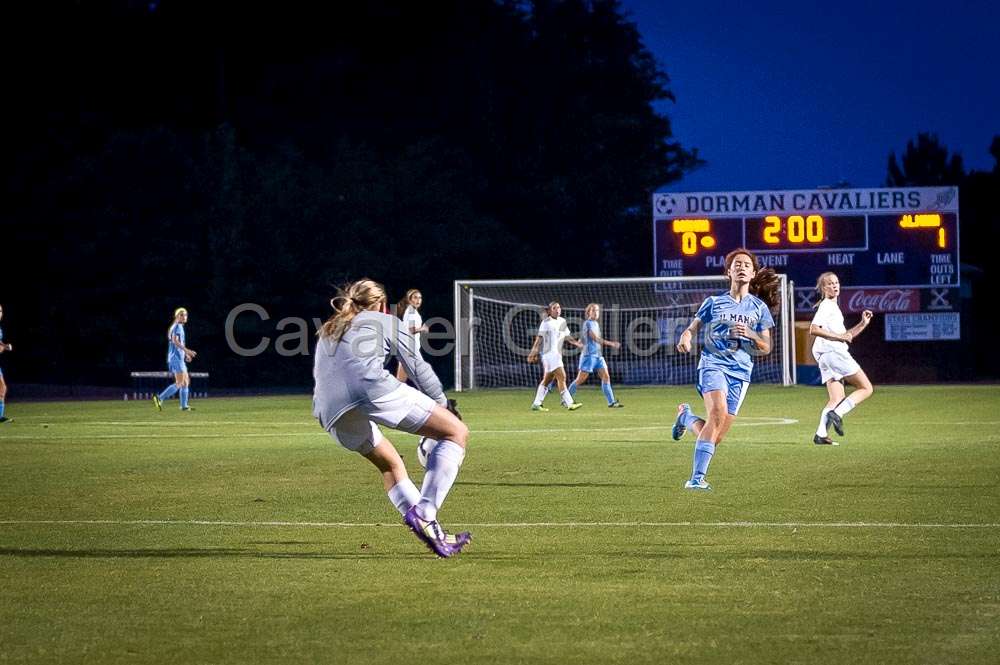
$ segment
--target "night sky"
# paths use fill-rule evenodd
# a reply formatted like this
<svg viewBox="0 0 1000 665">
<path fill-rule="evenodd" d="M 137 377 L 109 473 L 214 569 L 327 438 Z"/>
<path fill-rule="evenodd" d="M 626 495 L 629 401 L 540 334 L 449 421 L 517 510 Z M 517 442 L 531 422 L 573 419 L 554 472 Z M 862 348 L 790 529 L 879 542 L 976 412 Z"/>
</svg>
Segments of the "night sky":
<svg viewBox="0 0 1000 665">
<path fill-rule="evenodd" d="M 919 132 L 933 132 L 948 149 L 962 155 L 966 169 L 990 170 L 995 162 L 987 151 L 994 135 L 1000 133 L 1000 74 L 997 69 L 1000 3 L 989 1 L 836 2 L 819 4 L 775 1 L 667 2 L 660 0 L 622 0 L 646 43 L 670 77 L 677 104 L 665 102 L 662 108 L 671 118 L 675 135 L 686 148 L 697 148 L 708 165 L 667 188 L 676 191 L 813 188 L 844 182 L 857 187 L 884 186 L 889 151 L 900 155 Z"/>
</svg>

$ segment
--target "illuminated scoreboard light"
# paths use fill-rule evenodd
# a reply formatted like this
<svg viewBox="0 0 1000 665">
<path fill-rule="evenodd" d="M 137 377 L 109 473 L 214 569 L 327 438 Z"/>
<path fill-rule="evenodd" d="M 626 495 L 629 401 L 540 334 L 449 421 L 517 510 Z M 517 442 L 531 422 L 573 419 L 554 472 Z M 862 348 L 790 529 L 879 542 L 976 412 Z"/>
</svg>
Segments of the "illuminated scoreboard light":
<svg viewBox="0 0 1000 665">
<path fill-rule="evenodd" d="M 958 236 L 959 220 L 957 187 L 939 188 L 858 189 L 654 194 L 653 209 L 655 275 L 662 276 L 694 276 L 722 274 L 725 254 L 742 246 L 757 254 L 762 264 L 788 274 L 797 285 L 814 284 L 818 274 L 830 270 L 839 274 L 843 283 L 862 288 L 899 287 L 917 288 L 956 287 L 960 285 Z"/>
</svg>

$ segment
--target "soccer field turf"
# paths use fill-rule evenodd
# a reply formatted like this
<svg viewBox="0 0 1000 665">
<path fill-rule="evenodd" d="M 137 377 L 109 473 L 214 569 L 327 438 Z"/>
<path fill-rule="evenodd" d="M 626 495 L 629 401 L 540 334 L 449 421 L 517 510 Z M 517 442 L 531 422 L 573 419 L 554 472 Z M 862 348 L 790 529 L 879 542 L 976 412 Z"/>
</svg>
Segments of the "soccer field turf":
<svg viewBox="0 0 1000 665">
<path fill-rule="evenodd" d="M 447 528 L 472 530 L 476 540 L 457 559 L 437 560 L 400 523 L 371 464 L 333 443 L 310 417 L 310 397 L 195 400 L 196 412 L 180 413 L 175 400 L 160 414 L 147 402 L 9 404 L 14 422 L 0 429 L 0 661 L 44 663 L 853 663 L 995 663 L 1000 661 L 1000 391 L 994 386 L 885 387 L 846 418 L 841 447 L 814 446 L 810 440 L 826 393 L 820 388 L 753 386 L 736 425 L 718 450 L 709 473 L 711 493 L 682 490 L 690 473 L 693 439 L 669 440 L 677 401 L 698 401 L 691 388 L 618 389 L 625 410 L 608 410 L 598 389 L 581 389 L 577 411 L 530 412 L 531 391 L 462 394 L 459 404 L 472 430 L 468 457 L 440 517 Z M 414 436 L 389 432 L 419 485 Z"/>
</svg>

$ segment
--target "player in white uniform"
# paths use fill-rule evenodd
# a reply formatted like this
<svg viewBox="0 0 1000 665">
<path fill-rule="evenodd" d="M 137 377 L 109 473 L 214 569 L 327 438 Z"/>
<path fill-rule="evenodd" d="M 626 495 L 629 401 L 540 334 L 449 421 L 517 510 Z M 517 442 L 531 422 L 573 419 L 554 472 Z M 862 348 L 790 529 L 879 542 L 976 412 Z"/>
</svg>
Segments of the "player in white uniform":
<svg viewBox="0 0 1000 665">
<path fill-rule="evenodd" d="M 472 539 L 468 532 L 448 535 L 437 521 L 437 515 L 456 478 L 465 456 L 468 429 L 459 418 L 453 402 L 445 397 L 440 381 L 430 366 L 413 350 L 412 337 L 399 319 L 384 312 L 386 298 L 383 286 L 367 278 L 346 286 L 331 302 L 335 314 L 321 326 L 315 355 L 313 413 L 324 429 L 345 448 L 361 454 L 378 469 L 389 498 L 403 517 L 405 524 L 441 558 L 456 555 Z M 404 463 L 393 445 L 383 436 L 377 424 L 435 440 L 429 452 L 422 486 L 419 491 L 409 478 Z M 396 354 L 416 387 L 401 384 L 385 367 L 386 358 Z"/>
<path fill-rule="evenodd" d="M 828 401 L 821 413 L 820 421 L 812 442 L 819 445 L 839 445 L 829 437 L 828 428 L 832 426 L 838 435 L 844 436 L 842 418 L 850 411 L 873 394 L 874 389 L 869 379 L 848 350 L 848 346 L 869 324 L 873 317 L 872 311 L 864 310 L 858 323 L 848 331 L 845 326 L 844 318 L 837 301 L 840 293 L 840 284 L 837 275 L 831 272 L 825 272 L 818 277 L 816 289 L 822 297 L 810 326 L 810 334 L 815 337 L 812 352 L 821 372 L 821 379 L 828 391 Z M 845 396 L 844 382 L 856 387 L 849 398 Z"/>
<path fill-rule="evenodd" d="M 428 332 L 428 328 L 423 323 L 422 318 L 418 311 L 422 304 L 422 293 L 416 289 L 410 289 L 406 293 L 404 298 L 396 304 L 397 315 L 403 322 L 403 329 L 412 335 L 415 352 L 419 355 L 421 347 L 421 334 Z M 400 363 L 397 367 L 396 376 L 399 381 L 404 382 L 408 379 L 404 366 Z"/>
<path fill-rule="evenodd" d="M 547 309 L 548 317 L 542 321 L 533 346 L 527 358 L 528 363 L 536 363 L 540 357 L 543 367 L 543 376 L 537 388 L 532 410 L 547 411 L 542 405 L 548 391 L 547 386 L 554 379 L 564 407 L 570 410 L 578 409 L 583 405 L 576 402 L 566 386 L 566 375 L 562 357 L 563 344 L 566 342 L 578 348 L 582 348 L 583 344 L 571 337 L 565 319 L 561 317 L 561 305 L 557 302 L 551 302 Z"/>
</svg>

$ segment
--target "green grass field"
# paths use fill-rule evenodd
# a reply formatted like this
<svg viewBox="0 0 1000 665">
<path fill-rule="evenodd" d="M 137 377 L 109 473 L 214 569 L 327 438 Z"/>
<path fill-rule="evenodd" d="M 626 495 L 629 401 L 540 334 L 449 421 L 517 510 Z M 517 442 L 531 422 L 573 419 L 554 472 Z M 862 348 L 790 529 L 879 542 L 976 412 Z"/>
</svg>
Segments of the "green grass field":
<svg viewBox="0 0 1000 665">
<path fill-rule="evenodd" d="M 475 542 L 457 559 L 437 560 L 402 526 L 370 464 L 331 442 L 310 417 L 310 397 L 200 400 L 194 413 L 156 412 L 149 403 L 123 402 L 8 404 L 15 421 L 0 430 L 0 662 L 7 663 L 851 663 L 996 663 L 1000 661 L 1000 394 L 996 387 L 885 387 L 844 421 L 847 431 L 839 448 L 813 446 L 810 439 L 825 394 L 818 388 L 753 386 L 737 423 L 711 465 L 712 493 L 682 490 L 690 471 L 693 440 L 670 441 L 675 403 L 696 398 L 692 388 L 620 389 L 624 410 L 608 411 L 598 389 L 582 389 L 580 411 L 530 412 L 531 391 L 461 394 L 460 404 L 473 432 L 466 463 L 440 518 L 448 529 L 472 529 Z M 420 484 L 414 436 L 389 432 Z"/>
</svg>

